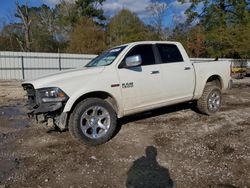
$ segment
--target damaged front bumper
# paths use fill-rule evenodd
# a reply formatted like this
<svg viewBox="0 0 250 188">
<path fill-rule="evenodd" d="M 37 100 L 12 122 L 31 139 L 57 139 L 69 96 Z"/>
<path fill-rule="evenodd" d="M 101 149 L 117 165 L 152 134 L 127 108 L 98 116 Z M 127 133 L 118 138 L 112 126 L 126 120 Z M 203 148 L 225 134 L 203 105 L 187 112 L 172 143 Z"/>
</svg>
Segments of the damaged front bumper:
<svg viewBox="0 0 250 188">
<path fill-rule="evenodd" d="M 28 110 L 29 108 L 28 115 L 30 116 L 37 115 L 41 114 L 52 113 L 56 111 L 57 111 L 63 107 L 62 103 L 60 102 L 56 102 L 58 103 L 41 103 L 40 105 L 30 106 L 31 105 L 27 104 L 29 106 Z"/>
<path fill-rule="evenodd" d="M 51 101 L 47 102 L 43 102 L 43 98 L 40 96 L 39 91 L 34 89 L 33 85 L 29 84 L 23 84 L 24 91 L 25 89 L 27 93 L 27 108 L 28 112 L 27 113 L 30 118 L 34 117 L 39 123 L 44 123 L 49 127 L 53 127 L 57 126 L 60 130 L 64 130 L 68 128 L 67 127 L 68 114 L 63 112 L 63 109 L 68 98 L 65 93 L 65 100 L 60 101 L 60 100 Z"/>
<path fill-rule="evenodd" d="M 57 127 L 62 131 L 66 130 L 68 127 L 68 113 L 63 112 L 63 113 L 59 114 L 61 115 L 51 116 L 49 117 L 44 114 L 38 114 L 32 117 L 35 117 L 37 122 L 44 123 L 46 123 L 47 126 L 51 128 Z"/>
</svg>

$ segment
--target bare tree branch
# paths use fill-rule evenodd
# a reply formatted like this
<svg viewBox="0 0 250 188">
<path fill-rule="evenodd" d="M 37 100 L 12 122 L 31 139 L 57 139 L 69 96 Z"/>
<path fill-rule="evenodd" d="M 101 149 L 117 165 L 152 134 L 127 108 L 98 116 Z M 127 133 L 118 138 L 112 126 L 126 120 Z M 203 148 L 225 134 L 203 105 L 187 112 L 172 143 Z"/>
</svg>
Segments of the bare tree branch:
<svg viewBox="0 0 250 188">
<path fill-rule="evenodd" d="M 149 11 L 152 16 L 153 27 L 154 26 L 156 30 L 156 31 L 159 35 L 163 36 L 163 30 L 164 16 L 166 15 L 167 5 L 165 2 L 161 2 L 151 1 L 151 2 L 147 8 L 146 6 L 146 10 Z"/>
<path fill-rule="evenodd" d="M 22 51 L 25 52 L 25 50 L 23 46 L 23 42 L 21 41 L 20 40 L 17 36 L 16 39 Z"/>
<path fill-rule="evenodd" d="M 20 18 L 22 22 L 24 30 L 25 36 L 25 48 L 23 47 L 23 43 L 22 45 L 22 49 L 25 49 L 25 51 L 29 51 L 31 50 L 30 29 L 31 24 L 32 20 L 31 21 L 30 16 L 28 10 L 28 1 L 26 1 L 25 8 L 23 11 L 21 7 L 19 4 L 18 0 L 16 2 L 16 6 L 17 12 L 16 16 Z M 20 42 L 19 44 L 21 44 Z"/>
</svg>

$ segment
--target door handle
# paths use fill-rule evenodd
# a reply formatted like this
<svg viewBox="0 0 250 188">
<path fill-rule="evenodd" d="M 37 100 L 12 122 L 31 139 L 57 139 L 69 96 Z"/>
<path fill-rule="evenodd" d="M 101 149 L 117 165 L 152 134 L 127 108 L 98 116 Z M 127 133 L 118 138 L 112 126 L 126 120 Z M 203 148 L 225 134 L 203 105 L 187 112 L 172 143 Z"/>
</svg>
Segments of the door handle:
<svg viewBox="0 0 250 188">
<path fill-rule="evenodd" d="M 159 74 L 161 72 L 157 71 L 151 71 L 151 74 Z"/>
<path fill-rule="evenodd" d="M 188 67 L 185 67 L 184 70 L 190 70 L 192 68 Z"/>
</svg>

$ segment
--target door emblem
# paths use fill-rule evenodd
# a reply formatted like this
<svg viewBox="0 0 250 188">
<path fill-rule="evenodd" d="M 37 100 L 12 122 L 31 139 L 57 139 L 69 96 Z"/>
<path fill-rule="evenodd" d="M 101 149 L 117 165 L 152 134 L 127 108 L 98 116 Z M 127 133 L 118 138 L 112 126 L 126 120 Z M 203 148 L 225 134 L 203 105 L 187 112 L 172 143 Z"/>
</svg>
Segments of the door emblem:
<svg viewBox="0 0 250 188">
<path fill-rule="evenodd" d="M 134 83 L 133 82 L 129 82 L 127 83 L 122 83 L 122 88 L 130 88 L 134 87 Z"/>
</svg>

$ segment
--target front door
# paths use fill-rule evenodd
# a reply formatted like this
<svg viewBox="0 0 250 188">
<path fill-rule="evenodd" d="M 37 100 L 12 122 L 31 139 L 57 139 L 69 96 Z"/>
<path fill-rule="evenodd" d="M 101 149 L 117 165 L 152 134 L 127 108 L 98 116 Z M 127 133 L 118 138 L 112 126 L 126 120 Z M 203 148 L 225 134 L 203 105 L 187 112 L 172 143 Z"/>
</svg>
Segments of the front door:
<svg viewBox="0 0 250 188">
<path fill-rule="evenodd" d="M 119 68 L 118 73 L 120 80 L 120 84 L 122 87 L 122 94 L 124 106 L 125 114 L 134 113 L 132 112 L 140 111 L 144 110 L 155 104 L 160 103 L 162 94 L 161 83 L 162 83 L 160 65 L 156 64 L 155 55 L 153 51 L 153 45 L 137 45 L 130 50 L 127 54 L 124 59 L 129 56 L 140 55 L 142 60 L 141 66 L 134 67 L 130 68 Z"/>
</svg>

